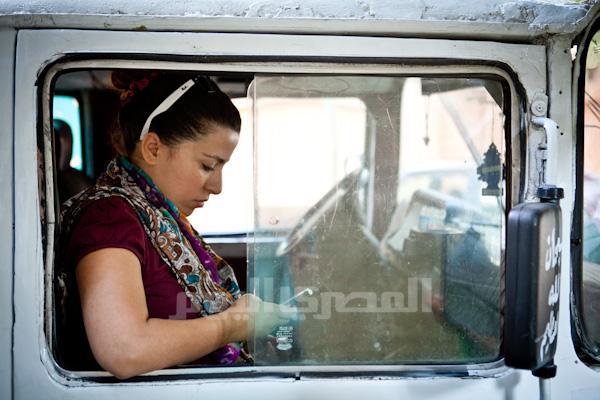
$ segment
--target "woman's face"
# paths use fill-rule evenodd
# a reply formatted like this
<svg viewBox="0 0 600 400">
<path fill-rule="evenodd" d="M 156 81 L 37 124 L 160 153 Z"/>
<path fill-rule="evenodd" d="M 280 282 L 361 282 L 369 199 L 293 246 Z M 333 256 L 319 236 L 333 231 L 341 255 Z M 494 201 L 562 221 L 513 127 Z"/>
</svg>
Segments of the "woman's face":
<svg viewBox="0 0 600 400">
<path fill-rule="evenodd" d="M 157 152 L 156 162 L 146 171 L 164 195 L 176 205 L 180 211 L 186 215 L 190 215 L 195 208 L 202 207 L 211 195 L 220 193 L 222 189 L 222 171 L 225 163 L 228 162 L 238 142 L 239 133 L 229 128 L 213 124 L 206 134 L 195 140 L 186 140 L 175 145 L 167 146 L 161 143 L 162 151 Z"/>
</svg>

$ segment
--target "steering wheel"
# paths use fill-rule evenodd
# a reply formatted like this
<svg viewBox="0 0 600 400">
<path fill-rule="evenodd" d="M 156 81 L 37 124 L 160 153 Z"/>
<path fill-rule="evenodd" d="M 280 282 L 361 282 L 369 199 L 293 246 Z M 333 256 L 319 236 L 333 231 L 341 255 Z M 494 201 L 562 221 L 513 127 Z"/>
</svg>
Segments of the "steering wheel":
<svg viewBox="0 0 600 400">
<path fill-rule="evenodd" d="M 279 246 L 276 251 L 276 256 L 281 256 L 288 253 L 306 237 L 308 233 L 312 231 L 317 223 L 324 217 L 328 211 L 335 207 L 337 202 L 342 200 L 346 196 L 358 192 L 366 179 L 368 172 L 364 169 L 359 169 L 347 175 L 330 190 L 314 205 L 304 214 L 296 225 L 285 239 Z M 360 195 L 353 195 L 352 199 L 355 203 L 354 209 L 357 210 L 357 217 L 359 222 L 364 222 L 364 216 L 358 211 L 361 209 L 360 200 Z"/>
</svg>

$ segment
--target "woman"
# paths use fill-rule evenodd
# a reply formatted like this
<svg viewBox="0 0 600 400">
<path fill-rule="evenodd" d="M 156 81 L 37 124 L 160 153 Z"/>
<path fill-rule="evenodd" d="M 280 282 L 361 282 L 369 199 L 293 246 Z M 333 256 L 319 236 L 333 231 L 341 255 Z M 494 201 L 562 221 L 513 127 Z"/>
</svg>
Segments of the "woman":
<svg viewBox="0 0 600 400">
<path fill-rule="evenodd" d="M 80 368 L 88 369 L 93 360 L 119 378 L 126 378 L 149 371 L 186 363 L 233 364 L 248 357 L 239 344 L 253 333 L 264 335 L 291 315 L 288 309 L 277 308 L 272 313 L 256 313 L 265 303 L 251 295 L 241 295 L 232 269 L 210 249 L 185 218 L 221 190 L 222 170 L 237 145 L 241 122 L 239 113 L 228 97 L 207 77 L 155 72 L 134 73 L 119 71 L 112 74 L 113 85 L 123 90 L 123 102 L 113 140 L 118 154 L 95 185 L 67 202 L 62 217 L 62 239 L 67 293 L 79 293 L 81 307 L 73 306 L 77 302 L 67 301 L 65 315 L 70 321 L 70 342 L 84 359 L 87 351 L 88 364 Z M 72 330 L 78 317 L 82 320 L 86 332 Z"/>
</svg>

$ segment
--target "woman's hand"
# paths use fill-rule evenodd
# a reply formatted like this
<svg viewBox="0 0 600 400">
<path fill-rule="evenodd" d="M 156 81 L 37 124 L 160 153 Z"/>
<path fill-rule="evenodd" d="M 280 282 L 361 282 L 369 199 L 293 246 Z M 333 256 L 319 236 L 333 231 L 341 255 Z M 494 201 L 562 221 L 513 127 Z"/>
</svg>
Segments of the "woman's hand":
<svg viewBox="0 0 600 400">
<path fill-rule="evenodd" d="M 258 337 L 266 337 L 276 326 L 285 324 L 297 318 L 297 312 L 296 308 L 278 304 L 263 301 L 257 296 L 250 294 L 245 294 L 238 299 L 231 307 L 222 313 L 230 320 L 230 333 L 233 341 L 248 340 L 253 333 Z"/>
</svg>

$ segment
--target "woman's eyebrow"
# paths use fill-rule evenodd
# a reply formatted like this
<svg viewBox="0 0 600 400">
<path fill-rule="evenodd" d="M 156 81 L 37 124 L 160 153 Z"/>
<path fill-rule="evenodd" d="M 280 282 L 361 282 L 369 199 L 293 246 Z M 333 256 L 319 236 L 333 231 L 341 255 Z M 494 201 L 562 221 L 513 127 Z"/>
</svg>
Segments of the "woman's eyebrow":
<svg viewBox="0 0 600 400">
<path fill-rule="evenodd" d="M 228 160 L 225 160 L 222 158 L 218 156 L 205 153 L 202 153 L 202 155 L 203 155 L 210 158 L 214 159 L 218 162 L 222 164 L 223 164 Z"/>
</svg>

